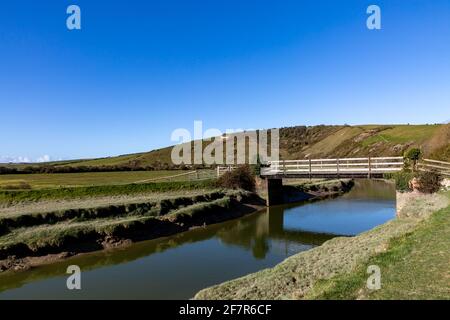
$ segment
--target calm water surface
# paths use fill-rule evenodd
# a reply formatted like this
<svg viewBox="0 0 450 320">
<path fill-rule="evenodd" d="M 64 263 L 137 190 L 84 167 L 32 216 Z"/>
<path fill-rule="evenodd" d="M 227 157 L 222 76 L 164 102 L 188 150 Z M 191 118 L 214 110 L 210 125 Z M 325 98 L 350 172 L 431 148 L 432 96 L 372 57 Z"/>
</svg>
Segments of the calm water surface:
<svg viewBox="0 0 450 320">
<path fill-rule="evenodd" d="M 393 185 L 378 181 L 361 180 L 357 182 L 352 191 L 342 197 L 310 203 L 271 207 L 259 212 L 242 218 L 164 238 L 137 243 L 125 248 L 87 254 L 50 265 L 18 273 L 0 275 L 0 299 L 167 299 L 187 299 L 203 288 L 275 265 L 289 256 L 322 244 L 325 241 L 339 235 L 351 236 L 370 229 L 395 217 L 395 191 Z M 83 289 L 69 291 L 66 287 L 66 268 L 71 264 L 79 265 L 82 271 L 81 281 Z"/>
</svg>

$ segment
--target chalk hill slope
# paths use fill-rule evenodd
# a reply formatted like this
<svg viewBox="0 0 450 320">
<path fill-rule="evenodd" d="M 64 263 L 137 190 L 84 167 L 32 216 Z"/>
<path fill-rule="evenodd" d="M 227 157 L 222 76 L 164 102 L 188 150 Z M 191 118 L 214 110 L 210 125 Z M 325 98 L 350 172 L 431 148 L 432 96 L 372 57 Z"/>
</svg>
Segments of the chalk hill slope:
<svg viewBox="0 0 450 320">
<path fill-rule="evenodd" d="M 424 152 L 426 157 L 450 162 L 450 124 L 434 124 L 432 125 L 362 125 L 358 126 L 340 125 L 330 125 L 285 127 L 280 129 L 280 153 L 281 159 L 302 159 L 306 157 L 317 158 L 370 156 L 401 156 L 409 147 L 420 147 Z M 147 152 L 96 159 L 80 160 L 74 160 L 57 163 L 47 163 L 56 166 L 94 166 L 115 165 L 138 166 L 156 166 L 160 167 L 170 163 L 172 146 Z"/>
</svg>

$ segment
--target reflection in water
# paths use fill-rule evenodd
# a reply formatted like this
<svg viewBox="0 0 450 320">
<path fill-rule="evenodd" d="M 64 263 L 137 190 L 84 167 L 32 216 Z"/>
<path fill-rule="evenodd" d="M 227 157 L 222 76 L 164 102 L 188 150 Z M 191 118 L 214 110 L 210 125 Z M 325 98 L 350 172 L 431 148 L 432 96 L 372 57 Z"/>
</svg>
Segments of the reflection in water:
<svg viewBox="0 0 450 320">
<path fill-rule="evenodd" d="M 169 299 L 184 299 L 192 297 L 197 291 L 205 287 L 275 265 L 291 255 L 312 248 L 337 235 L 352 235 L 369 229 L 392 218 L 395 213 L 395 193 L 392 186 L 382 182 L 364 181 L 357 183 L 353 191 L 340 198 L 311 203 L 276 206 L 242 218 L 194 230 L 169 237 L 137 243 L 125 248 L 87 254 L 49 265 L 18 273 L 0 275 L 0 299 L 17 298 L 96 299 L 100 298 Z M 66 267 L 72 264 L 80 265 L 82 272 L 82 291 L 70 291 L 66 289 Z"/>
</svg>

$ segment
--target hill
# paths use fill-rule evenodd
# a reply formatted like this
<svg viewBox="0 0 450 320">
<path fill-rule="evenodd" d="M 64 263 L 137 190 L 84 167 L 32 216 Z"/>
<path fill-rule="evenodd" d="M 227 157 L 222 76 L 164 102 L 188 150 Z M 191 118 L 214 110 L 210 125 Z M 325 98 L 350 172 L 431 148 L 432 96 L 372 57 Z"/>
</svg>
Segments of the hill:
<svg viewBox="0 0 450 320">
<path fill-rule="evenodd" d="M 280 159 L 302 159 L 306 157 L 316 158 L 374 156 L 401 156 L 407 148 L 416 147 L 421 148 L 426 156 L 439 160 L 450 161 L 450 124 L 425 125 L 362 125 L 358 126 L 340 125 L 330 125 L 285 127 L 280 129 Z M 168 169 L 171 164 L 172 146 L 147 152 L 95 159 L 77 160 L 39 164 L 39 166 L 53 166 L 57 167 L 66 166 L 76 167 L 83 166 L 119 166 L 142 167 L 150 166 L 160 169 Z M 209 143 L 203 142 L 204 147 Z"/>
</svg>

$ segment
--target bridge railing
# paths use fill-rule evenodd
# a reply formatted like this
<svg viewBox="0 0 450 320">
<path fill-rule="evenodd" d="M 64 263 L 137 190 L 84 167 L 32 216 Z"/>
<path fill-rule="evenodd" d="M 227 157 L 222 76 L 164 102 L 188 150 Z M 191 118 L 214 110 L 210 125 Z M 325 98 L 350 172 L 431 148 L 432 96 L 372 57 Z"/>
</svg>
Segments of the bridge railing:
<svg viewBox="0 0 450 320">
<path fill-rule="evenodd" d="M 346 158 L 324 159 L 289 160 L 272 161 L 268 162 L 269 167 L 261 168 L 261 175 L 277 175 L 302 174 L 308 175 L 321 174 L 357 174 L 366 173 L 369 175 L 372 173 L 383 173 L 396 172 L 402 169 L 404 164 L 403 157 L 373 157 L 368 158 Z"/>
<path fill-rule="evenodd" d="M 435 171 L 441 175 L 446 177 L 450 177 L 450 163 L 448 162 L 434 160 L 428 159 L 423 159 L 417 164 L 418 170 L 423 171 Z"/>
<path fill-rule="evenodd" d="M 298 174 L 302 175 L 327 174 L 362 174 L 366 173 L 369 175 L 372 173 L 377 174 L 384 173 L 397 172 L 402 170 L 404 166 L 404 157 L 367 157 L 365 158 L 345 158 L 323 159 L 287 160 L 271 161 L 267 162 L 268 167 L 261 168 L 261 175 L 265 176 L 270 175 L 293 175 Z M 448 162 L 427 159 L 423 159 L 417 165 L 417 169 L 421 171 L 435 171 L 446 177 L 450 177 L 450 163 Z M 225 172 L 234 170 L 237 166 L 218 166 L 216 170 L 216 176 L 219 177 Z"/>
</svg>

